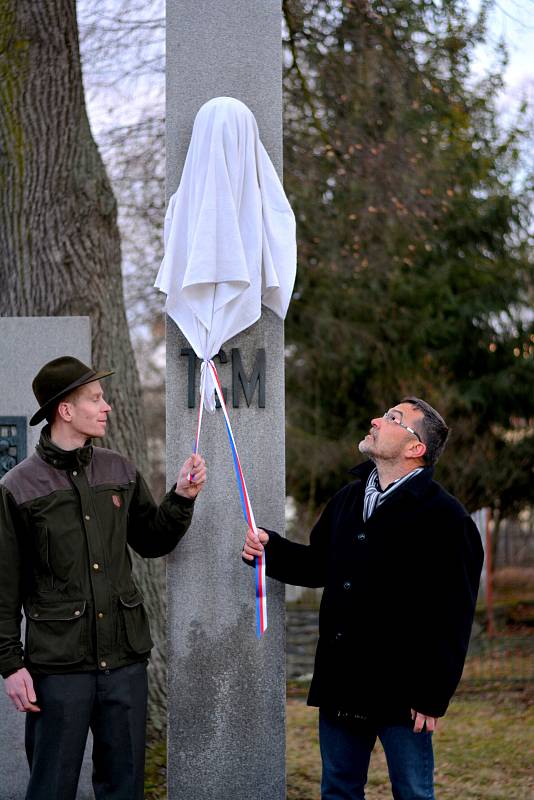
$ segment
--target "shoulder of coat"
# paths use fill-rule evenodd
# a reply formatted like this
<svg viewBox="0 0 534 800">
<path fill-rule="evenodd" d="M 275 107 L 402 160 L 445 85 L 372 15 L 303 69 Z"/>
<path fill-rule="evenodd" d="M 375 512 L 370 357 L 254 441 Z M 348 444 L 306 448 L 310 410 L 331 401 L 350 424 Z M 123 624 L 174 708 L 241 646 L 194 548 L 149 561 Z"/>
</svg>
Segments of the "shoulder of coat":
<svg viewBox="0 0 534 800">
<path fill-rule="evenodd" d="M 2 479 L 1 483 L 11 494 L 18 505 L 31 501 L 39 497 L 48 495 L 54 491 L 69 488 L 69 484 L 64 474 L 59 470 L 53 468 L 35 453 L 33 453 L 10 470 Z"/>
<path fill-rule="evenodd" d="M 436 481 L 432 481 L 432 486 L 434 490 L 431 502 L 436 511 L 443 515 L 449 520 L 453 519 L 459 521 L 470 516 L 466 509 L 458 499 L 450 493 L 440 484 Z"/>
<path fill-rule="evenodd" d="M 120 483 L 136 481 L 137 469 L 133 463 L 119 453 L 110 449 L 99 447 L 93 447 L 93 454 L 90 467 L 90 471 L 92 479 L 91 483 L 111 483 L 116 482 Z"/>
<path fill-rule="evenodd" d="M 361 489 L 362 484 L 362 480 L 358 478 L 341 487 L 332 497 L 330 502 L 341 503 L 345 501 L 351 501 L 358 493 Z"/>
</svg>

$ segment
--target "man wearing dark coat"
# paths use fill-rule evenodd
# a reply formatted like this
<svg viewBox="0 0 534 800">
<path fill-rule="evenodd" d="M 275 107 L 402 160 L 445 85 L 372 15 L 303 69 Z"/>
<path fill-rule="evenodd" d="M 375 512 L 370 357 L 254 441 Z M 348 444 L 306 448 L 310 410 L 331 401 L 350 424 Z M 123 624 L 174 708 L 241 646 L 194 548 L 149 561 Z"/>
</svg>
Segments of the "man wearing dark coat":
<svg viewBox="0 0 534 800">
<path fill-rule="evenodd" d="M 144 795 L 144 763 L 147 690 L 147 662 L 153 645 L 142 597 L 134 582 L 128 545 L 143 557 L 159 557 L 172 551 L 190 525 L 195 498 L 205 483 L 206 471 L 203 459 L 193 454 L 182 466 L 175 484 L 158 507 L 137 468 L 119 453 L 92 445 L 92 439 L 105 435 L 110 405 L 106 402 L 100 381 L 113 372 L 97 371 L 68 355 L 45 364 L 32 384 L 40 407 L 29 423 L 33 426 L 46 418 L 35 453 L 10 470 L 0 482 L 0 672 L 5 680 L 5 688 L 17 711 L 26 712 L 26 750 L 31 771 L 26 800 L 74 800 L 88 731 L 93 732 L 93 784 L 96 800 L 141 800 Z M 26 616 L 26 636 L 24 648 L 20 640 L 21 606 Z"/>
<path fill-rule="evenodd" d="M 249 530 L 242 554 L 249 564 L 265 549 L 267 575 L 282 582 L 309 587 L 324 587 L 319 616 L 319 638 L 308 704 L 318 707 L 322 768 L 322 800 L 364 800 L 370 756 L 377 738 L 385 749 L 394 800 L 434 800 L 432 736 L 439 717 L 443 716 L 461 677 L 473 619 L 483 558 L 479 531 L 462 505 L 433 479 L 433 469 L 445 446 L 449 431 L 442 417 L 425 401 L 410 396 L 371 422 L 370 431 L 359 444 L 359 451 L 370 459 L 354 469 L 355 480 L 340 490 L 328 503 L 310 535 L 309 546 L 291 542 L 275 532 L 259 529 L 257 538 Z"/>
</svg>

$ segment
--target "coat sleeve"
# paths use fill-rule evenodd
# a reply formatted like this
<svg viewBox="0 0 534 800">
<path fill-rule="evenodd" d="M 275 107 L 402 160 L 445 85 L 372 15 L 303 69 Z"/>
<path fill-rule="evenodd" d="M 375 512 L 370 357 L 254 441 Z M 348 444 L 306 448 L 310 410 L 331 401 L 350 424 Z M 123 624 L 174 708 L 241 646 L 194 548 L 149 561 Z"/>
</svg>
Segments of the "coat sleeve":
<svg viewBox="0 0 534 800">
<path fill-rule="evenodd" d="M 436 717 L 443 716 L 461 678 L 467 652 L 476 603 L 483 560 L 483 551 L 478 528 L 466 513 L 462 520 L 445 521 L 437 536 L 428 535 L 428 547 L 425 560 L 430 569 L 421 570 L 415 582 L 419 587 L 422 612 L 414 641 L 410 643 L 414 659 L 412 673 L 411 706 L 421 713 Z"/>
<path fill-rule="evenodd" d="M 20 543 L 20 538 L 24 523 L 14 499 L 10 492 L 4 487 L 0 485 L 0 672 L 4 678 L 23 667 L 23 649 L 20 636 L 23 572 L 24 565 Z"/>
<path fill-rule="evenodd" d="M 159 506 L 155 503 L 146 483 L 141 475 L 137 472 L 135 489 L 128 513 L 128 543 L 140 556 L 149 558 L 162 556 L 171 552 L 181 539 L 189 527 L 193 515 L 194 500 L 183 497 L 175 493 L 175 486 L 165 495 Z"/>
<path fill-rule="evenodd" d="M 327 573 L 329 546 L 331 530 L 332 501 L 327 505 L 311 532 L 309 544 L 305 545 L 288 540 L 277 533 L 266 529 L 269 534 L 269 539 L 265 551 L 266 574 L 270 577 L 284 583 L 312 588 L 321 587 L 325 585 Z M 251 566 L 255 563 L 244 559 L 244 563 Z"/>
</svg>

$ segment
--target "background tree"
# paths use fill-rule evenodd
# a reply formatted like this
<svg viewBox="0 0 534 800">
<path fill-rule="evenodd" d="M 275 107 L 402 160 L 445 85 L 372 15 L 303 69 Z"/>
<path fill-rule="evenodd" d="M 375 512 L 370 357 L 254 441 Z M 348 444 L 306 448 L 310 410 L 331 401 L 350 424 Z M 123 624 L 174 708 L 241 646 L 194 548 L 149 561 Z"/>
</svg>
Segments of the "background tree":
<svg viewBox="0 0 534 800">
<path fill-rule="evenodd" d="M 487 17 L 495 4 L 483 1 L 479 18 L 473 21 L 471 5 L 464 2 L 353 2 L 288 0 L 285 4 L 285 180 L 299 219 L 299 277 L 287 324 L 288 360 L 288 489 L 312 517 L 355 456 L 355 443 L 367 428 L 369 410 L 387 405 L 398 395 L 415 389 L 441 407 L 454 427 L 450 448 L 437 474 L 472 508 L 485 503 L 512 514 L 531 499 L 532 407 L 529 398 L 532 386 L 531 336 L 525 311 L 531 290 L 529 225 L 531 192 L 525 191 L 532 171 L 525 111 L 502 129 L 503 109 L 496 110 L 507 55 L 498 49 L 494 72 L 476 82 L 473 77 L 474 49 L 488 37 Z M 129 318 L 142 362 L 150 365 L 151 428 L 163 442 L 163 401 L 156 377 L 164 372 L 148 355 L 162 343 L 161 300 L 151 288 L 160 256 L 163 185 L 163 3 L 158 0 L 148 8 L 137 0 L 82 0 L 85 63 L 89 89 L 105 97 L 111 88 L 124 98 L 101 126 L 100 138 L 121 209 Z M 163 481 L 163 463 L 153 465 Z"/>
<path fill-rule="evenodd" d="M 156 497 L 164 493 L 166 482 L 165 447 L 165 333 L 162 295 L 152 287 L 162 258 L 165 193 L 165 0 L 154 0 L 148 5 L 142 0 L 77 0 L 85 92 L 95 135 L 117 200 L 122 250 L 122 266 L 127 317 L 140 374 L 145 410 L 150 483 Z"/>
<path fill-rule="evenodd" d="M 466 1 L 285 0 L 285 183 L 298 219 L 299 267 L 295 296 L 287 320 L 288 490 L 311 519 L 357 457 L 354 445 L 367 429 L 371 410 L 380 411 L 406 392 L 418 392 L 442 410 L 453 426 L 453 437 L 438 474 L 471 508 L 487 503 L 509 514 L 532 501 L 532 337 L 527 310 L 532 298 L 529 180 L 532 174 L 524 113 L 503 129 L 495 104 L 502 85 L 504 54 L 492 73 L 476 83 L 472 71 L 474 49 L 486 34 L 486 17 L 493 3 L 483 3 L 481 17 L 472 22 Z M 90 135 L 83 102 L 73 3 L 0 0 L 0 115 L 2 219 L 0 274 L 18 297 L 16 304 L 3 298 L 3 313 L 48 313 L 91 313 L 94 333 L 108 323 L 103 363 L 119 364 L 109 349 L 118 332 L 125 333 L 121 294 L 115 207 L 94 143 L 83 149 Z M 93 99 L 93 125 L 118 205 L 127 318 L 141 369 L 148 424 L 148 452 L 153 486 L 164 487 L 164 339 L 161 297 L 152 288 L 161 255 L 164 202 L 164 0 L 78 0 L 86 94 Z M 16 243 L 28 229 L 39 231 L 46 260 L 28 262 L 29 242 Z M 151 601 L 159 642 L 163 641 L 164 592 Z M 140 462 L 145 450 L 141 437 L 134 452 L 125 440 L 112 442 Z M 165 681 L 158 660 L 152 687 L 161 705 Z M 115 284 L 107 279 L 104 253 L 113 254 Z M 78 222 L 58 227 L 59 204 Z M 124 374 L 136 374 L 126 365 L 112 388 L 125 389 Z M 58 262 L 67 275 L 65 288 L 56 280 Z M 64 111 L 56 114 L 57 98 L 68 101 Z M 90 246 L 91 259 L 72 256 Z M 116 300 L 105 306 L 103 285 Z M 91 273 L 99 292 L 88 294 Z M 22 106 L 30 97 L 38 113 Z M 116 424 L 122 417 L 114 397 Z"/>
<path fill-rule="evenodd" d="M 299 276 L 286 330 L 288 349 L 288 489 L 312 518 L 354 456 L 354 444 L 367 428 L 369 410 L 388 404 L 399 394 L 416 389 L 444 411 L 454 428 L 451 446 L 437 474 L 472 508 L 485 503 L 511 513 L 529 502 L 531 479 L 529 463 L 534 442 L 531 433 L 532 344 L 526 312 L 531 286 L 529 226 L 530 206 L 527 119 L 524 111 L 504 129 L 496 108 L 506 56 L 501 50 L 493 73 L 475 83 L 472 70 L 475 48 L 487 37 L 487 16 L 494 3 L 484 2 L 477 20 L 466 2 L 338 2 L 334 0 L 288 0 L 283 5 L 285 21 L 285 181 L 299 220 Z M 129 105 L 142 109 L 132 123 L 108 124 L 101 136 L 121 210 L 130 321 L 137 334 L 137 351 L 147 353 L 162 340 L 161 300 L 151 288 L 160 256 L 163 185 L 163 3 L 155 2 L 149 11 L 136 0 L 85 1 L 84 52 L 94 89 L 128 87 Z M 159 397 L 152 368 L 151 403 Z M 143 104 L 145 80 L 152 89 Z"/>
<path fill-rule="evenodd" d="M 411 0 L 336 2 L 321 0 L 286 0 L 288 68 L 286 72 L 285 180 L 299 225 L 299 267 L 295 297 L 287 320 L 288 454 L 288 490 L 311 516 L 340 483 L 340 473 L 359 459 L 354 446 L 369 427 L 369 415 L 378 414 L 407 393 L 420 395 L 440 409 L 453 428 L 450 444 L 437 473 L 471 510 L 483 505 L 499 506 L 506 514 L 533 500 L 532 482 L 534 369 L 532 359 L 534 339 L 527 310 L 532 290 L 529 173 L 520 156 L 525 134 L 519 118 L 504 132 L 499 123 L 494 100 L 501 86 L 502 68 L 475 85 L 470 74 L 473 51 L 485 34 L 485 6 L 477 20 L 470 22 L 466 2 Z"/>
<path fill-rule="evenodd" d="M 74 0 L 2 0 L 0 7 L 0 278 L 3 290 L 0 296 L 0 312 L 4 315 L 45 316 L 86 315 L 91 318 L 93 363 L 117 370 L 105 389 L 114 409 L 105 443 L 128 456 L 143 470 L 147 463 L 140 385 L 125 314 L 121 269 L 121 252 L 115 199 L 102 161 L 90 130 L 84 101 Z M 136 572 L 151 613 L 157 644 L 151 684 L 151 718 L 154 725 L 161 724 L 165 681 L 161 649 L 164 638 L 164 612 L 161 588 L 164 568 L 160 561 L 137 561 Z"/>
</svg>

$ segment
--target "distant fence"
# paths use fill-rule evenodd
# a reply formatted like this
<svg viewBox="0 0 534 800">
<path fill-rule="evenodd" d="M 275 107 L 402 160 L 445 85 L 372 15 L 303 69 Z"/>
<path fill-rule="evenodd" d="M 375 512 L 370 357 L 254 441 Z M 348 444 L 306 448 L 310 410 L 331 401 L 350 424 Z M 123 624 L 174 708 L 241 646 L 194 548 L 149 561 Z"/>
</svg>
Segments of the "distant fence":
<svg viewBox="0 0 534 800">
<path fill-rule="evenodd" d="M 505 519 L 501 521 L 499 531 L 495 564 L 496 569 L 508 566 L 520 566 L 525 567 L 534 566 L 534 510 L 529 508 L 521 512 L 517 518 Z"/>
<path fill-rule="evenodd" d="M 479 636 L 471 643 L 462 678 L 462 683 L 471 684 L 493 682 L 507 683 L 526 682 L 534 681 L 534 635 L 515 636 L 511 635 L 497 635 L 490 638 L 483 636 Z"/>
</svg>

